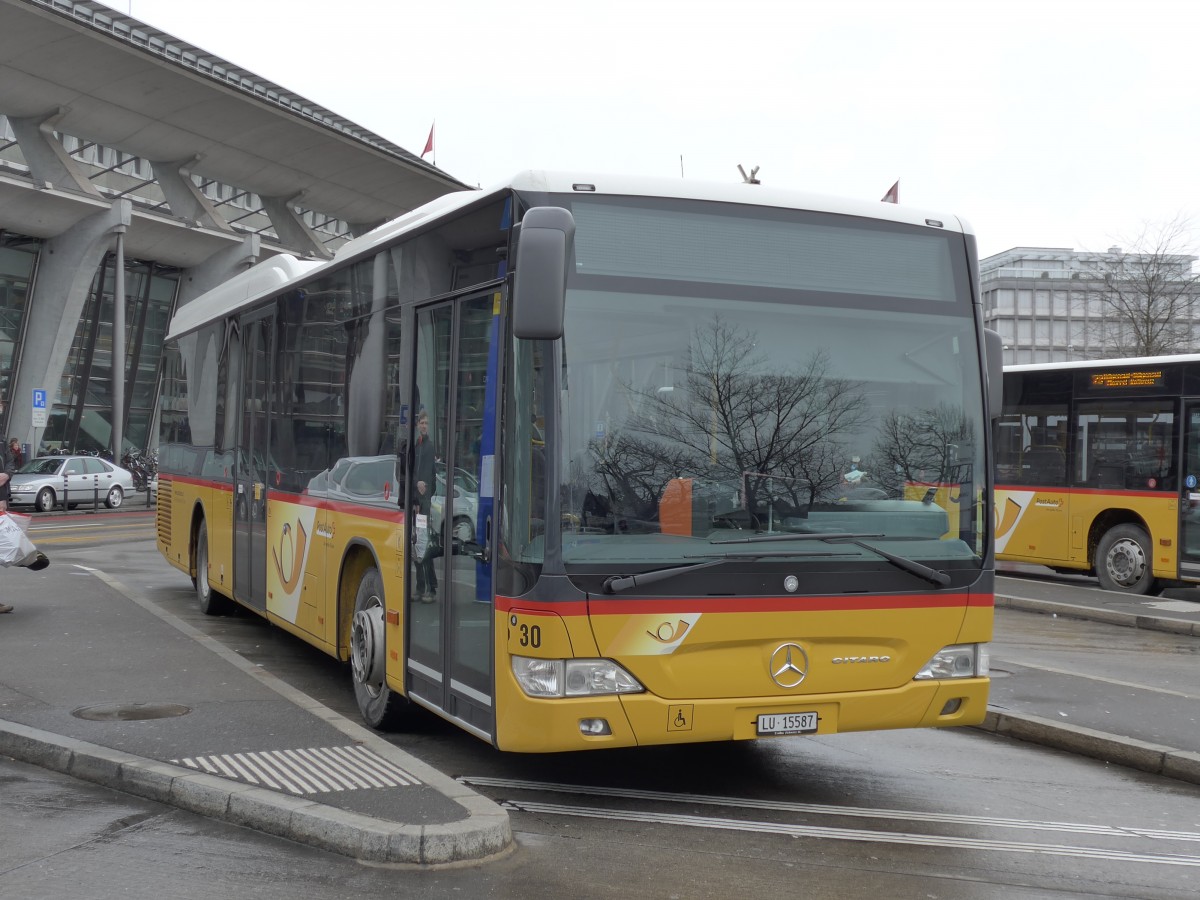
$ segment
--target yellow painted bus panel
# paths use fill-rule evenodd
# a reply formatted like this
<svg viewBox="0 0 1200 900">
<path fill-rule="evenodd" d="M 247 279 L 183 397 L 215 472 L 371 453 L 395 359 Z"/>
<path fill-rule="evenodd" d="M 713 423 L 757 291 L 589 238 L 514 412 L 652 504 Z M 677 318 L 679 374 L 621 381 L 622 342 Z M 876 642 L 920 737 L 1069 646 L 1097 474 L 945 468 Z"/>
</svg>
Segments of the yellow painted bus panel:
<svg viewBox="0 0 1200 900">
<path fill-rule="evenodd" d="M 1107 516 L 1138 521 L 1147 528 L 1151 538 L 1153 575 L 1162 578 L 1178 578 L 1178 504 L 1173 494 L 1106 491 L 1091 489 L 1045 491 L 1040 489 L 997 488 L 996 493 L 996 519 L 995 542 L 997 558 L 1004 561 L 1023 562 L 1088 571 L 1093 567 L 1088 555 L 1104 529 L 1097 527 L 1097 520 Z"/>
<path fill-rule="evenodd" d="M 846 607 L 806 611 L 649 614 L 645 615 L 593 615 L 592 622 L 601 656 L 619 660 L 648 690 L 665 699 L 711 699 L 723 697 L 773 697 L 892 689 L 904 685 L 945 643 L 944 636 L 961 634 L 966 596 L 922 597 L 828 598 L 825 605 Z M 800 689 L 787 691 L 771 680 L 772 655 L 789 640 L 804 648 L 808 672 Z M 956 605 L 885 607 L 889 603 L 939 602 Z M 872 608 L 855 609 L 856 600 Z"/>
<path fill-rule="evenodd" d="M 987 607 L 971 606 L 966 609 L 964 618 L 957 642 L 961 644 L 970 643 L 988 643 L 993 639 L 994 629 L 994 609 L 991 605 Z"/>
<path fill-rule="evenodd" d="M 753 697 L 698 700 L 681 703 L 642 693 L 584 700 L 530 699 L 522 693 L 509 673 L 499 678 L 497 704 L 497 744 L 501 750 L 517 752 L 556 752 L 606 747 L 623 747 L 757 739 L 757 716 L 769 713 L 817 712 L 819 735 L 924 726 L 939 727 L 980 724 L 987 712 L 988 678 L 971 678 L 948 682 L 911 682 L 900 688 L 882 691 L 782 697 L 768 700 Z M 613 734 L 591 737 L 580 733 L 580 719 L 604 718 Z"/>
<path fill-rule="evenodd" d="M 934 594 L 877 598 L 825 598 L 823 603 L 861 604 L 872 608 L 708 613 L 684 612 L 590 616 L 601 656 L 616 660 L 648 689 L 643 693 L 595 698 L 528 698 L 511 675 L 511 654 L 567 658 L 569 643 L 560 632 L 548 638 L 555 650 L 535 655 L 515 641 L 510 618 L 497 614 L 497 746 L 509 751 L 540 752 L 755 738 L 758 714 L 818 711 L 820 733 L 913 727 L 978 724 L 986 713 L 988 678 L 967 678 L 948 682 L 911 680 L 916 671 L 945 644 L 927 635 L 959 635 L 959 642 L 985 642 L 991 638 L 992 607 L 990 598 Z M 802 649 L 805 677 L 799 685 L 783 688 L 771 678 L 772 656 L 787 642 Z M 588 616 L 529 616 L 530 610 L 512 610 L 518 624 L 561 620 L 569 626 L 587 624 Z M 581 719 L 604 718 L 613 734 L 601 737 L 582 734 Z"/>
<path fill-rule="evenodd" d="M 509 654 L 541 659 L 567 658 L 581 655 L 574 652 L 564 619 L 560 616 L 548 611 L 513 608 L 505 619 L 497 621 L 497 634 L 507 634 L 507 649 Z"/>
</svg>

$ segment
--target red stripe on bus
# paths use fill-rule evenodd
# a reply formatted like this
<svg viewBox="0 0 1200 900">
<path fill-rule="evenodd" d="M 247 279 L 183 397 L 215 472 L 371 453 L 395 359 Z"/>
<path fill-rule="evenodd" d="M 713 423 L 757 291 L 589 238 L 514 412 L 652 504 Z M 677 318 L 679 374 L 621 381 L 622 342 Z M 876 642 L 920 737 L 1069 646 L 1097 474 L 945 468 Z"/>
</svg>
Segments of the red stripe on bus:
<svg viewBox="0 0 1200 900">
<path fill-rule="evenodd" d="M 329 511 L 402 524 L 405 520 L 404 510 L 398 506 L 392 507 L 381 507 L 356 504 L 348 501 L 332 500 L 304 494 L 271 490 L 270 499 L 282 502 L 287 502 Z M 162 483 L 173 481 L 201 488 L 208 488 L 233 493 L 233 486 L 226 482 L 221 482 L 188 476 L 171 475 L 159 477 Z"/>
</svg>

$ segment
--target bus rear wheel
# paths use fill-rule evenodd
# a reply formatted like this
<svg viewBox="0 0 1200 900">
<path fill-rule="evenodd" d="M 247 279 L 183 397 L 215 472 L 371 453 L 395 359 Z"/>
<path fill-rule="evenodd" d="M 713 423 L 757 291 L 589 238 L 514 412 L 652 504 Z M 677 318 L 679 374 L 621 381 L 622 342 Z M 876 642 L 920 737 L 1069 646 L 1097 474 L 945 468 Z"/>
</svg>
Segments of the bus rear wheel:
<svg viewBox="0 0 1200 900">
<path fill-rule="evenodd" d="M 350 658 L 354 692 L 361 715 L 368 725 L 378 730 L 391 730 L 399 725 L 408 707 L 407 699 L 393 691 L 386 685 L 385 670 L 386 644 L 384 629 L 384 608 L 382 579 L 377 568 L 367 568 L 361 577 L 356 595 L 350 635 Z"/>
<path fill-rule="evenodd" d="M 1114 527 L 1105 533 L 1098 544 L 1095 567 L 1096 573 L 1102 587 L 1108 590 L 1144 595 L 1153 591 L 1155 582 L 1152 570 L 1151 544 L 1148 534 L 1139 525 L 1123 524 Z"/>
</svg>

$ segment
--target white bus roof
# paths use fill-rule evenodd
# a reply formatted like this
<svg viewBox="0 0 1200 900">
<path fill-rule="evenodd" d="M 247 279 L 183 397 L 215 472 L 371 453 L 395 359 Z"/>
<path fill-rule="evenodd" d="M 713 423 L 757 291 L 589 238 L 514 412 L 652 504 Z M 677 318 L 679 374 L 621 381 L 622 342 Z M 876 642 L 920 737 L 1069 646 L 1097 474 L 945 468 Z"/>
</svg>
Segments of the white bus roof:
<svg viewBox="0 0 1200 900">
<path fill-rule="evenodd" d="M 1200 362 L 1200 353 L 1145 357 L 1087 360 L 1074 360 L 1061 362 L 1007 365 L 1003 367 L 1004 371 L 1017 373 L 1026 372 L 1053 371 L 1071 369 L 1112 368 L 1124 368 Z"/>
<path fill-rule="evenodd" d="M 937 228 L 958 233 L 973 234 L 970 225 L 959 217 L 890 203 L 865 201 L 733 181 L 726 183 L 591 173 L 574 173 L 526 170 L 509 180 L 486 189 L 447 193 L 342 245 L 332 261 L 304 261 L 289 255 L 275 256 L 234 277 L 180 307 L 170 323 L 167 339 L 173 339 L 213 319 L 222 317 L 280 290 L 292 281 L 307 281 L 318 275 L 317 269 L 339 265 L 349 258 L 362 255 L 428 223 L 466 207 L 484 198 L 510 189 L 519 191 L 610 196 L 663 197 L 832 213 Z"/>
<path fill-rule="evenodd" d="M 213 319 L 222 317 L 259 297 L 268 295 L 291 281 L 303 279 L 314 269 L 322 265 L 320 261 L 301 260 L 286 254 L 280 254 L 263 261 L 181 306 L 172 318 L 167 337 L 172 338 L 185 333 Z"/>
</svg>

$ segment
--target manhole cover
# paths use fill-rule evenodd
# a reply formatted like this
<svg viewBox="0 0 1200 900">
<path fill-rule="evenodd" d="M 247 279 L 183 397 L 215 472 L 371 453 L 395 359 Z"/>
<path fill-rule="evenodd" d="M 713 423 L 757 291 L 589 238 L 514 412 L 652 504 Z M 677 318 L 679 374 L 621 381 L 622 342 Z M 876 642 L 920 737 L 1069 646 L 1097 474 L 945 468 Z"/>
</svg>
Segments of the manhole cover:
<svg viewBox="0 0 1200 900">
<path fill-rule="evenodd" d="M 97 721 L 127 721 L 168 718 L 186 715 L 191 711 L 189 707 L 177 704 L 157 703 L 127 703 L 123 704 L 105 704 L 82 707 L 73 711 L 72 715 L 81 719 Z"/>
</svg>

